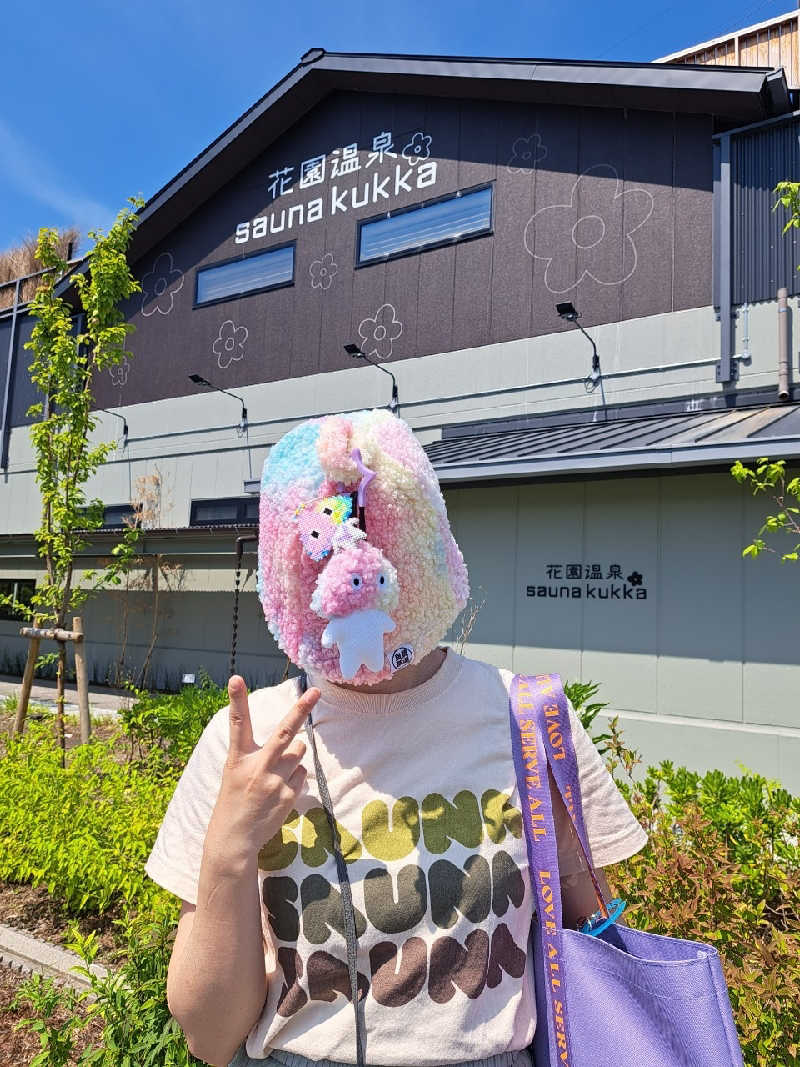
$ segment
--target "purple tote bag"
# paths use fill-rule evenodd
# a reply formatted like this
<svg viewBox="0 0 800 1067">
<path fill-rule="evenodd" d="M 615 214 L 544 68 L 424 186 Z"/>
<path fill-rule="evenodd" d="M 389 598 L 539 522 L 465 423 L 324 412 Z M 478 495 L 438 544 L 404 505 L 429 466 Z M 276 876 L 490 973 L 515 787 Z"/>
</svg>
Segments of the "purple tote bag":
<svg viewBox="0 0 800 1067">
<path fill-rule="evenodd" d="M 534 968 L 538 1020 L 532 1049 L 537 1067 L 742 1067 L 743 1062 L 718 951 L 711 945 L 643 932 L 615 923 L 595 937 L 563 926 L 557 848 L 547 769 L 549 765 L 587 860 L 598 899 L 603 900 L 594 870 L 582 813 L 576 756 L 572 741 L 567 702 L 558 675 L 516 676 L 511 684 L 510 703 L 513 752 L 528 849 L 529 865 L 538 918 L 533 924 Z"/>
</svg>

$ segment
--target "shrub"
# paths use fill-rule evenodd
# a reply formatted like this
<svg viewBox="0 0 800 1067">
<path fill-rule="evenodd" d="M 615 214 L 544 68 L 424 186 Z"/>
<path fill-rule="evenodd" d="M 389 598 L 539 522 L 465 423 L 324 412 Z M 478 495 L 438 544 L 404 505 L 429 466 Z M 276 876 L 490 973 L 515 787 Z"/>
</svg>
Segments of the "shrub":
<svg viewBox="0 0 800 1067">
<path fill-rule="evenodd" d="M 121 930 L 119 941 L 126 946 L 117 954 L 125 960 L 118 969 L 100 978 L 89 969 L 98 952 L 96 933 L 82 936 L 74 925 L 68 947 L 79 955 L 84 962 L 73 969 L 88 980 L 90 989 L 80 992 L 35 974 L 20 985 L 12 1006 L 27 1005 L 34 1015 L 16 1025 L 30 1027 L 39 1035 L 40 1051 L 30 1067 L 64 1067 L 74 1060 L 77 1031 L 84 1030 L 98 1020 L 102 1027 L 101 1044 L 87 1044 L 77 1061 L 81 1067 L 192 1067 L 203 1062 L 191 1055 L 180 1027 L 169 1011 L 166 996 L 167 971 L 175 933 L 174 922 L 166 917 L 153 921 L 127 914 L 115 923 Z"/>
<path fill-rule="evenodd" d="M 137 698 L 130 708 L 120 711 L 121 722 L 130 744 L 130 756 L 132 759 L 135 746 L 140 756 L 147 751 L 159 750 L 173 766 L 181 768 L 185 765 L 203 730 L 214 714 L 228 703 L 227 691 L 214 683 L 207 674 L 202 674 L 199 686 L 186 686 L 177 694 L 151 693 L 134 689 Z"/>
<path fill-rule="evenodd" d="M 32 722 L 23 737 L 8 739 L 6 752 L 0 763 L 0 879 L 46 885 L 50 893 L 60 897 L 75 914 L 111 911 L 124 901 L 153 915 L 177 915 L 177 900 L 146 877 L 143 868 L 180 773 L 152 754 L 136 764 L 119 763 L 113 757 L 113 743 L 95 740 L 70 750 L 66 768 L 61 769 L 59 748 L 48 726 Z"/>
<path fill-rule="evenodd" d="M 0 766 L 0 876 L 15 881 L 44 882 L 75 911 L 102 911 L 126 905 L 129 910 L 121 924 L 128 959 L 117 978 L 91 979 L 105 1026 L 104 1048 L 83 1062 L 107 1067 L 125 1062 L 181 1066 L 195 1064 L 166 1005 L 166 976 L 178 902 L 145 877 L 143 866 L 186 758 L 211 715 L 226 702 L 225 692 L 207 682 L 176 697 L 141 697 L 125 722 L 129 762 L 115 761 L 112 742 L 95 741 L 70 751 L 67 768 L 60 767 L 60 752 L 47 727 L 32 723 L 25 737 L 10 740 Z M 605 743 L 607 760 L 619 786 L 650 838 L 646 848 L 609 871 L 611 883 L 628 902 L 627 923 L 650 931 L 714 944 L 720 952 L 747 1067 L 800 1067 L 800 800 L 772 781 L 751 772 L 732 777 L 715 770 L 701 775 L 666 761 L 634 776 L 639 756 L 623 744 L 616 718 L 594 739 Z M 605 705 L 595 702 L 596 684 L 567 686 L 568 694 L 587 729 Z M 90 963 L 97 943 L 77 935 L 72 947 Z"/>
<path fill-rule="evenodd" d="M 600 688 L 599 683 L 575 681 L 571 683 L 564 683 L 563 687 L 565 694 L 572 705 L 585 729 L 591 733 L 594 721 L 599 713 L 608 706 L 607 702 L 591 701 Z M 611 739 L 612 734 L 605 732 L 601 734 L 592 735 L 592 739 L 601 754 L 605 753 L 609 747 L 605 743 Z"/>
<path fill-rule="evenodd" d="M 52 977 L 44 978 L 39 974 L 31 974 L 18 988 L 9 1006 L 11 1009 L 25 1008 L 33 1013 L 32 1017 L 24 1018 L 13 1026 L 15 1030 L 26 1027 L 35 1032 L 39 1039 L 40 1047 L 39 1051 L 30 1062 L 29 1067 L 67 1067 L 75 1048 L 75 1032 L 83 1027 L 84 1020 L 75 1012 L 82 1000 L 81 995 L 72 988 L 59 986 Z"/>
<path fill-rule="evenodd" d="M 74 937 L 68 946 L 85 961 L 85 966 L 76 969 L 89 980 L 91 993 L 96 999 L 87 1012 L 86 1025 L 97 1016 L 103 1021 L 102 1045 L 83 1053 L 79 1063 L 96 1067 L 115 1067 L 127 1063 L 141 1067 L 189 1067 L 203 1063 L 189 1052 L 183 1032 L 169 1011 L 166 993 L 168 968 L 175 932 L 175 923 L 164 915 L 156 921 L 127 914 L 116 923 L 121 929 L 121 938 L 125 946 L 119 954 L 126 958 L 118 971 L 101 978 L 88 969 L 98 953 L 95 933 L 82 937 L 74 927 Z"/>
<path fill-rule="evenodd" d="M 800 1062 L 800 803 L 776 782 L 748 772 L 736 778 L 715 770 L 702 775 L 674 766 L 669 760 L 648 768 L 643 780 L 635 782 L 631 773 L 638 758 L 623 747 L 613 719 L 611 751 L 615 770 L 623 767 L 628 781 L 617 781 L 649 835 L 648 845 L 638 854 L 610 869 L 610 880 L 629 904 L 625 920 L 631 925 L 649 931 L 713 944 L 720 953 L 746 1065 L 750 1067 L 796 1067 Z"/>
</svg>

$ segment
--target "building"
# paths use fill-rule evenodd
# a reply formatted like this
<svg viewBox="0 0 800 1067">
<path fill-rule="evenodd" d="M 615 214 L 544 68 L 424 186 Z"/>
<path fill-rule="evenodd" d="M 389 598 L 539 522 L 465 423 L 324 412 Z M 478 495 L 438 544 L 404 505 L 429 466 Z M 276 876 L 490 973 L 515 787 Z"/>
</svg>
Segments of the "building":
<svg viewBox="0 0 800 1067">
<path fill-rule="evenodd" d="M 800 4 L 798 9 L 695 45 L 661 58 L 657 62 L 698 65 L 769 66 L 774 68 L 783 67 L 789 88 L 795 90 L 800 89 L 800 61 L 797 44 L 800 39 Z"/>
<path fill-rule="evenodd" d="M 134 358 L 108 375 L 96 390 L 103 434 L 119 441 L 93 488 L 109 506 L 91 557 L 106 553 L 133 499 L 145 502 L 144 567 L 130 590 L 98 597 L 84 612 L 93 673 L 102 679 L 120 662 L 152 664 L 151 679 L 165 686 L 204 667 L 221 680 L 228 672 L 236 538 L 254 531 L 259 473 L 270 445 L 300 418 L 390 403 L 388 375 L 344 351 L 351 344 L 396 378 L 402 414 L 417 431 L 440 475 L 480 609 L 466 647 L 475 655 L 525 671 L 546 670 L 603 683 L 602 694 L 648 763 L 666 756 L 695 767 L 735 770 L 737 759 L 800 789 L 798 573 L 772 559 L 741 560 L 767 508 L 734 483 L 728 471 L 735 459 L 797 457 L 800 449 L 796 316 L 800 252 L 771 208 L 774 181 L 798 171 L 798 126 L 782 69 L 335 54 L 316 49 L 146 204 L 130 255 L 143 292 L 129 303 Z M 32 535 L 38 513 L 25 411 L 33 398 L 22 347 L 32 326 L 22 306 L 0 318 L 0 380 L 6 383 L 0 458 L 0 570 L 7 589 L 38 577 Z M 252 544 L 244 546 L 237 664 L 255 685 L 275 680 L 286 666 L 265 630 L 256 596 Z M 777 289 L 789 288 L 791 372 L 779 377 Z M 25 653 L 16 621 L 0 621 L 0 649 L 9 668 Z"/>
</svg>

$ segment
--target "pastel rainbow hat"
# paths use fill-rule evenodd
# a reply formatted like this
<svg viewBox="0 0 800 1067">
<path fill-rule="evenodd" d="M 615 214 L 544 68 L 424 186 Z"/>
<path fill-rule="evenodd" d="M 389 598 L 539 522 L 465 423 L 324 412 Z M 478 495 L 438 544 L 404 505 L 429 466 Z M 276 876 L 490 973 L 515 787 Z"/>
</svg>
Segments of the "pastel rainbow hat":
<svg viewBox="0 0 800 1067">
<path fill-rule="evenodd" d="M 444 638 L 469 596 L 467 569 L 449 526 L 445 504 L 434 470 L 408 424 L 385 410 L 367 410 L 307 420 L 295 427 L 273 446 L 263 468 L 260 503 L 258 590 L 268 626 L 278 645 L 298 667 L 334 682 L 374 685 L 410 662 L 418 662 Z M 372 671 L 363 665 L 353 677 L 342 677 L 338 648 L 324 647 L 322 639 L 328 620 L 315 612 L 311 606 L 318 578 L 336 552 L 327 551 L 330 541 L 318 551 L 310 551 L 308 514 L 357 527 L 356 495 L 361 485 L 366 544 L 378 550 L 396 571 L 399 596 L 391 614 L 396 627 L 384 636 L 384 669 Z M 358 529 L 351 540 L 338 543 L 357 543 Z M 375 476 L 364 478 L 365 469 Z"/>
</svg>

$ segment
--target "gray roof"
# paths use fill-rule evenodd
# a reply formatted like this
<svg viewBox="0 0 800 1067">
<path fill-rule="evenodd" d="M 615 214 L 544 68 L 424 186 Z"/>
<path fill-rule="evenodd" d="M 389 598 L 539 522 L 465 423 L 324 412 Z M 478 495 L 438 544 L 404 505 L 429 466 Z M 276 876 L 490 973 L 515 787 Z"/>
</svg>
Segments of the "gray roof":
<svg viewBox="0 0 800 1067">
<path fill-rule="evenodd" d="M 291 71 L 152 197 L 140 213 L 140 221 L 132 243 L 132 258 L 141 255 L 329 94 L 341 90 L 567 104 L 582 106 L 617 107 L 716 115 L 729 122 L 750 123 L 790 110 L 790 101 L 782 68 L 678 65 L 543 59 L 514 59 L 328 52 L 316 47 L 308 51 Z"/>
<path fill-rule="evenodd" d="M 424 446 L 442 484 L 623 470 L 680 468 L 702 465 L 721 465 L 768 456 L 772 459 L 800 456 L 800 404 L 751 407 L 693 413 L 656 414 L 635 418 L 617 418 L 613 420 L 527 427 L 501 432 L 483 432 L 469 437 L 463 426 L 454 435 Z"/>
<path fill-rule="evenodd" d="M 141 210 L 129 251 L 131 262 L 141 257 L 326 97 L 336 90 L 374 92 L 635 109 L 714 115 L 728 124 L 753 123 L 790 111 L 791 105 L 783 68 L 591 61 L 326 52 L 323 48 L 312 48 L 302 56 L 298 64 L 148 200 Z M 71 275 L 88 269 L 84 258 L 56 288 L 60 296 L 71 287 Z"/>
</svg>

